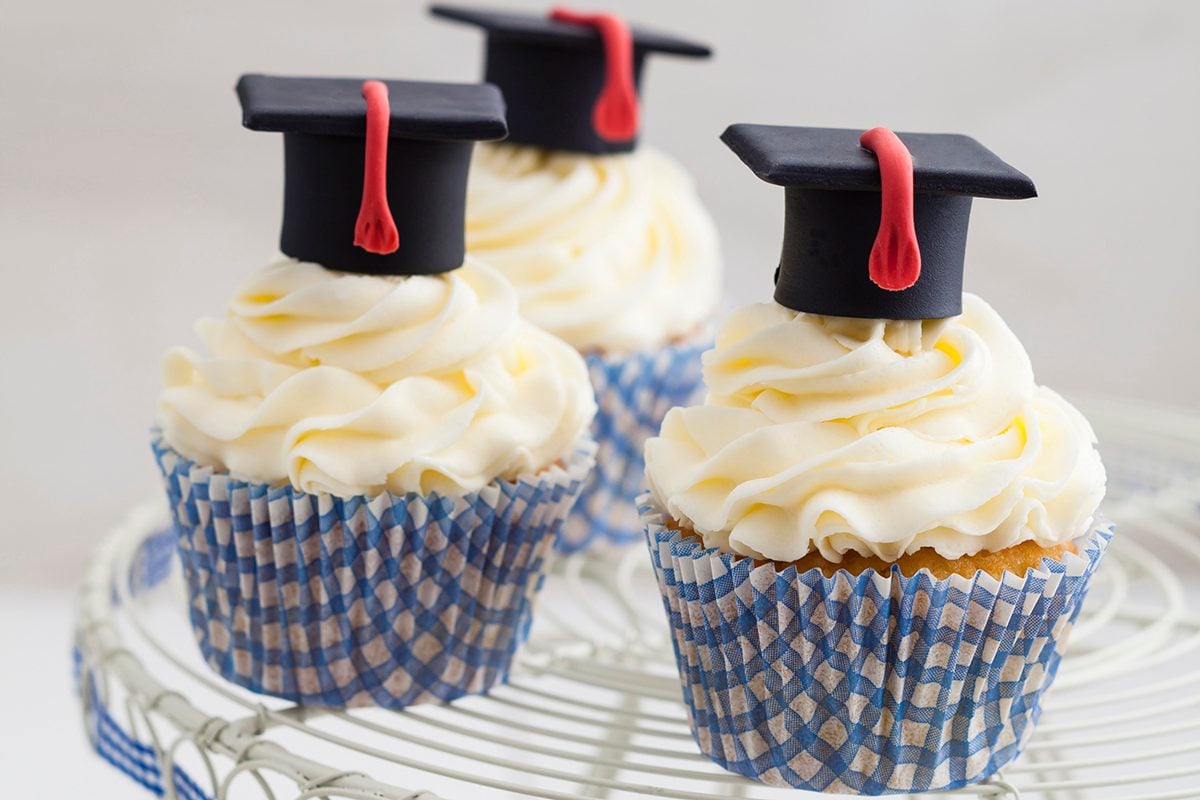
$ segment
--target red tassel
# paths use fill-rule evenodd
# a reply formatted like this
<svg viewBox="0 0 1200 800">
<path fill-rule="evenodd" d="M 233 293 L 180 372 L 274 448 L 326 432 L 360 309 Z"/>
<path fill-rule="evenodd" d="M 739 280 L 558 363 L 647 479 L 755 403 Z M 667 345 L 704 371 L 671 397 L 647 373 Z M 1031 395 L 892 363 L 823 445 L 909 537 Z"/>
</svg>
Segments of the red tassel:
<svg viewBox="0 0 1200 800">
<path fill-rule="evenodd" d="M 362 94 L 366 101 L 366 134 L 364 176 L 362 199 L 354 233 L 354 244 L 369 252 L 382 255 L 393 253 L 398 249 L 398 232 L 388 204 L 387 195 L 387 154 L 390 120 L 390 107 L 387 85 L 375 79 L 363 82 Z"/>
<path fill-rule="evenodd" d="M 632 36 L 628 26 L 620 17 L 609 13 L 586 14 L 559 7 L 552 10 L 549 17 L 553 20 L 591 26 L 599 32 L 604 50 L 605 76 L 603 88 L 593 108 L 592 122 L 596 133 L 607 141 L 629 141 L 636 136 L 639 125 L 639 108 L 633 69 L 634 58 Z"/>
<path fill-rule="evenodd" d="M 911 155 L 899 137 L 890 129 L 878 127 L 862 133 L 859 145 L 874 152 L 878 161 L 881 181 L 881 205 L 880 226 L 869 257 L 869 276 L 875 284 L 888 291 L 902 291 L 914 285 L 920 276 L 921 258 L 915 230 L 914 213 L 913 165 Z"/>
</svg>

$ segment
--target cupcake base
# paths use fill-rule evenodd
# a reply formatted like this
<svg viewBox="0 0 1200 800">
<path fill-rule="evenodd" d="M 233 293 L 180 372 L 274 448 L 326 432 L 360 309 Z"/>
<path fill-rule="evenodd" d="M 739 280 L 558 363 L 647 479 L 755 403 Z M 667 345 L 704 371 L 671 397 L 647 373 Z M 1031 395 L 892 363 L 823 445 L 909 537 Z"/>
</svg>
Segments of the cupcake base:
<svg viewBox="0 0 1200 800">
<path fill-rule="evenodd" d="M 723 554 L 668 526 L 664 513 L 647 494 L 639 500 L 650 552 L 667 614 L 692 732 L 701 752 L 724 768 L 768 784 L 828 792 L 872 795 L 951 789 L 984 780 L 1018 756 L 1030 738 L 1091 579 L 1112 535 L 1111 525 L 1100 524 L 1073 545 L 1077 551 L 1024 572 L 936 578 L 926 569 L 915 574 L 837 571 L 832 575 Z"/>
<path fill-rule="evenodd" d="M 595 353 L 586 355 L 589 375 L 596 392 L 598 412 L 591 432 L 598 444 L 597 464 L 563 530 L 556 549 L 567 555 L 594 546 L 630 544 L 642 540 L 642 526 L 636 511 L 636 499 L 645 486 L 643 448 L 647 438 L 657 435 L 668 409 L 689 403 L 702 387 L 700 354 L 712 346 L 712 337 L 706 334 L 651 350 L 618 355 Z"/>
<path fill-rule="evenodd" d="M 934 578 L 943 579 L 955 574 L 969 579 L 979 571 L 999 579 L 1007 572 L 1023 575 L 1027 570 L 1041 568 L 1043 560 L 1061 561 L 1067 554 L 1076 552 L 1073 544 L 1069 543 L 1043 548 L 1030 540 L 996 552 L 985 552 L 956 559 L 947 559 L 928 548 L 903 556 L 894 562 L 850 552 L 843 555 L 841 562 L 831 562 L 815 552 L 795 562 L 772 562 L 778 571 L 791 566 L 800 574 L 814 568 L 820 570 L 825 577 L 832 577 L 840 570 L 856 575 L 872 570 L 886 577 L 895 567 L 901 574 L 911 577 L 926 569 Z M 698 546 L 703 547 L 702 537 L 689 528 L 671 519 L 666 519 L 663 526 L 694 539 Z M 767 560 L 755 560 L 756 565 L 765 564 Z"/>
<path fill-rule="evenodd" d="M 498 481 L 465 497 L 407 495 L 344 499 L 242 481 L 184 458 L 157 436 L 152 446 L 166 482 L 189 599 L 192 626 L 204 658 L 224 678 L 251 690 L 311 705 L 401 707 L 482 692 L 505 680 L 515 651 L 528 634 L 534 600 L 548 568 L 553 542 L 593 463 L 594 443 L 582 443 L 564 464 L 515 481 Z"/>
</svg>

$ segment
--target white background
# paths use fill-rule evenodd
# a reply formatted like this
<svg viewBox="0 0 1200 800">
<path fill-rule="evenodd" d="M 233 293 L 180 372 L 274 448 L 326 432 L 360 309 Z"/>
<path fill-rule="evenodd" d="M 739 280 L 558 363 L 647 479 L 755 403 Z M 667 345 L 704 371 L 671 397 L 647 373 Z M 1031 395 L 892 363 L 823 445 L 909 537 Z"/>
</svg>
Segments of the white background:
<svg viewBox="0 0 1200 800">
<path fill-rule="evenodd" d="M 482 37 L 469 29 L 425 18 L 421 2 L 195 2 L 151 0 L 51 3 L 0 3 L 0 375 L 0 587 L 0 619 L 14 642 L 38 641 L 37 659 L 9 650 L 1 674 L 6 708 L 44 709 L 69 753 L 82 748 L 71 724 L 66 673 L 70 592 L 90 548 L 123 509 L 158 486 L 146 438 L 154 414 L 159 354 L 172 343 L 194 343 L 190 325 L 199 315 L 217 312 L 238 280 L 271 256 L 278 236 L 281 154 L 279 137 L 242 130 L 233 85 L 240 71 L 465 80 L 478 77 Z M 1196 305 L 1200 290 L 1200 135 L 1200 4 L 1180 2 L 873 2 L 846 4 L 806 2 L 614 2 L 607 5 L 640 21 L 714 43 L 718 56 L 709 63 L 657 58 L 646 75 L 644 140 L 675 154 L 693 173 L 723 232 L 730 304 L 768 298 L 780 234 L 782 191 L 757 181 L 716 138 L 727 123 L 743 121 L 970 133 L 1034 178 L 1042 196 L 1034 201 L 976 201 L 966 283 L 996 306 L 1026 343 L 1042 381 L 1068 393 L 1101 392 L 1195 408 L 1200 398 Z M 83 758 L 58 779 L 104 797 L 109 775 Z M 3 767 L 5 775 L 32 775 L 25 797 L 65 796 L 65 789 L 45 790 L 45 771 Z"/>
</svg>

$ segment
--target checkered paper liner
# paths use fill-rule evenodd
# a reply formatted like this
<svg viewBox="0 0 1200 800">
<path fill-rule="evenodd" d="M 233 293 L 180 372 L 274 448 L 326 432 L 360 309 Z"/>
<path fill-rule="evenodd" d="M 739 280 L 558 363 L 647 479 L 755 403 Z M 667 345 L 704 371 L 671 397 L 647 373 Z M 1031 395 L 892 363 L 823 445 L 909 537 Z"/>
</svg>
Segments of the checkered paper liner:
<svg viewBox="0 0 1200 800">
<path fill-rule="evenodd" d="M 563 465 L 512 481 L 498 481 L 459 499 L 435 494 L 342 498 L 247 482 L 188 460 L 155 435 L 153 449 L 162 471 L 174 519 L 193 629 L 204 659 L 224 678 L 251 690 L 311 705 L 402 707 L 483 692 L 506 679 L 514 653 L 527 636 L 535 597 L 544 579 L 555 538 L 592 465 L 596 446 L 582 441 Z"/>
<path fill-rule="evenodd" d="M 665 515 L 648 494 L 638 499 L 648 544 L 667 613 L 691 729 L 701 751 L 724 768 L 768 784 L 826 792 L 874 795 L 956 788 L 985 779 L 1015 758 L 1028 742 L 1092 576 L 1112 536 L 1112 526 L 1100 522 L 1061 563 L 1043 559 L 1042 568 L 1018 575 L 935 578 L 926 570 L 912 577 L 840 571 L 828 579 L 816 568 L 802 573 L 704 548 L 698 540 L 667 527 Z"/>
<path fill-rule="evenodd" d="M 700 355 L 713 345 L 708 333 L 691 341 L 619 356 L 588 354 L 586 358 L 599 409 L 591 432 L 598 444 L 597 464 L 561 534 L 557 547 L 564 554 L 578 552 L 596 544 L 625 545 L 642 540 L 642 528 L 634 502 L 645 486 L 643 450 L 646 439 L 657 435 L 668 409 L 689 403 L 703 387 Z"/>
</svg>

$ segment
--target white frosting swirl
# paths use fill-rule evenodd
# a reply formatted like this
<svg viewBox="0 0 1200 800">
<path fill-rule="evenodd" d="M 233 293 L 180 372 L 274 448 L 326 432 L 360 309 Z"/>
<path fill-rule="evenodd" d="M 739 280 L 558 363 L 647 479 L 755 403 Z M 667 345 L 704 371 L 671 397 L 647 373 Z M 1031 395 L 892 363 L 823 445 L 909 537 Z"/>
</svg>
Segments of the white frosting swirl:
<svg viewBox="0 0 1200 800">
<path fill-rule="evenodd" d="M 522 315 L 583 351 L 626 352 L 658 345 L 693 332 L 711 317 L 718 304 L 720 262 L 716 228 L 699 200 L 690 177 L 668 157 L 646 147 L 629 154 L 590 156 L 508 144 L 477 146 L 469 181 L 467 238 L 469 250 L 500 270 L 517 287 Z"/>
<path fill-rule="evenodd" d="M 540 470 L 566 454 L 589 425 L 596 407 L 583 360 L 571 347 L 519 318 L 514 291 L 500 275 L 469 258 L 462 268 L 444 275 L 397 278 L 339 273 L 283 257 L 250 277 L 238 290 L 223 319 L 201 319 L 196 328 L 210 354 L 175 347 L 165 355 L 159 421 L 166 441 L 185 456 L 257 482 L 290 481 L 297 489 L 340 496 L 373 495 L 383 491 L 458 494 L 472 492 L 494 480 Z"/>
<path fill-rule="evenodd" d="M 849 550 L 890 561 L 926 547 L 949 559 L 1002 549 L 1030 539 L 1048 547 L 1085 534 L 1104 491 L 1105 478 L 1090 426 L 1078 411 L 1051 390 L 1036 385 L 1026 352 L 999 315 L 978 297 L 967 294 L 962 316 L 942 321 L 911 322 L 831 318 L 794 312 L 773 303 L 752 305 L 736 311 L 721 327 L 715 349 L 704 354 L 705 380 L 710 392 L 704 405 L 669 411 L 659 436 L 646 443 L 647 476 L 658 500 L 675 519 L 692 526 L 707 544 L 747 556 L 790 562 L 814 550 L 835 563 Z"/>
</svg>

